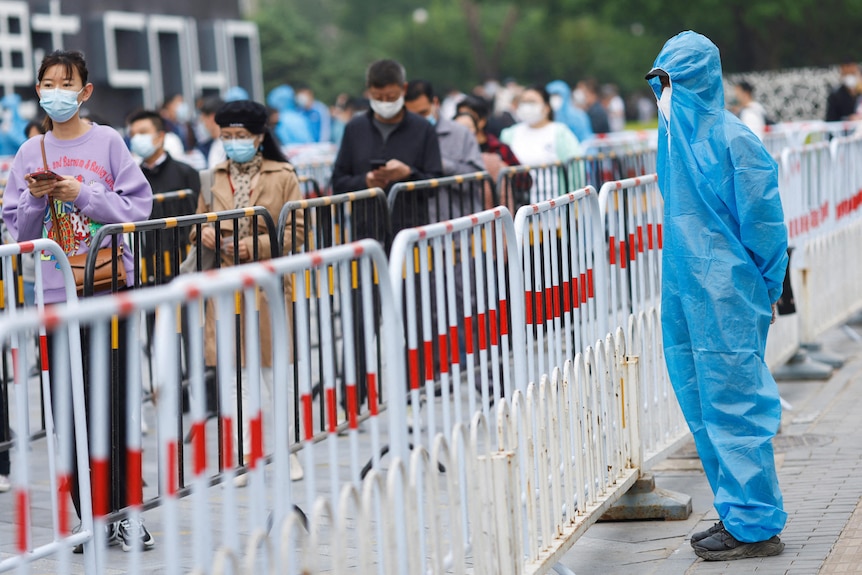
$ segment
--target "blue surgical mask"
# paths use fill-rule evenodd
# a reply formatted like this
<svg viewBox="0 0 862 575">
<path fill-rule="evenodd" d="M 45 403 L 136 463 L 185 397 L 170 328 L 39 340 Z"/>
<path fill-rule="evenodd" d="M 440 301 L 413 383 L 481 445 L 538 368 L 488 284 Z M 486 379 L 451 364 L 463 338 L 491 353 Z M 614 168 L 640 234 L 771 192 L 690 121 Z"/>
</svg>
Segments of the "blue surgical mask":
<svg viewBox="0 0 862 575">
<path fill-rule="evenodd" d="M 237 163 L 246 163 L 252 160 L 257 152 L 257 147 L 253 138 L 246 139 L 232 139 L 223 141 L 225 152 L 228 158 Z"/>
<path fill-rule="evenodd" d="M 137 134 L 130 139 L 130 145 L 131 151 L 145 160 L 151 157 L 157 150 L 152 134 Z"/>
<path fill-rule="evenodd" d="M 67 90 L 59 89 L 44 89 L 40 90 L 40 105 L 49 117 L 56 123 L 63 123 L 71 119 L 77 112 L 81 104 L 77 99 L 78 95 L 83 91 L 83 87 L 80 91 Z"/>
<path fill-rule="evenodd" d="M 432 113 L 425 117 L 428 122 L 433 126 L 436 126 L 437 122 L 437 120 L 436 116 Z"/>
</svg>

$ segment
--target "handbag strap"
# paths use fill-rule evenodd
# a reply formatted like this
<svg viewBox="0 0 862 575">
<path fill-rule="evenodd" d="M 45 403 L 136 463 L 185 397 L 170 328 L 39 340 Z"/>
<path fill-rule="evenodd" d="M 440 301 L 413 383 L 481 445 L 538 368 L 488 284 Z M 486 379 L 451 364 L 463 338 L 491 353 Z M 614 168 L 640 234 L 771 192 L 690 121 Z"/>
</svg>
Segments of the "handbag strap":
<svg viewBox="0 0 862 575">
<path fill-rule="evenodd" d="M 54 232 L 55 241 L 65 250 L 63 244 L 65 243 L 62 237 L 62 227 L 60 226 L 59 217 L 57 213 L 54 200 L 49 197 L 48 202 L 50 208 L 52 223 L 52 228 Z M 46 136 L 43 134 L 40 139 L 40 145 L 44 168 L 47 172 L 48 166 L 44 141 Z"/>
</svg>

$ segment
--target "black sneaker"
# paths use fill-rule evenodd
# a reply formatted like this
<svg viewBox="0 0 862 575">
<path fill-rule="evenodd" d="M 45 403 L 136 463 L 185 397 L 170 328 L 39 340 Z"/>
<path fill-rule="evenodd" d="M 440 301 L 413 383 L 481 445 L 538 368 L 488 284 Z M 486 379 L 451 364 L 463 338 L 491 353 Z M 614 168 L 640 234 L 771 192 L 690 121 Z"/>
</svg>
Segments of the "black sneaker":
<svg viewBox="0 0 862 575">
<path fill-rule="evenodd" d="M 119 526 L 117 531 L 120 542 L 121 542 L 123 551 L 130 551 L 136 544 L 139 549 L 146 551 L 153 548 L 154 544 L 154 540 L 152 536 L 145 527 L 142 519 L 135 520 L 127 518 L 119 522 Z"/>
<path fill-rule="evenodd" d="M 692 534 L 690 540 L 692 547 L 696 543 L 710 536 L 723 529 L 723 522 L 719 521 L 709 528 L 709 529 Z"/>
<path fill-rule="evenodd" d="M 695 543 L 692 547 L 698 556 L 708 561 L 720 561 L 773 556 L 780 554 L 786 545 L 776 536 L 764 541 L 749 543 L 742 542 L 734 538 L 727 530 L 722 528 L 711 535 Z"/>
<path fill-rule="evenodd" d="M 106 525 L 106 538 L 108 547 L 115 546 L 120 544 L 119 529 L 119 522 L 114 522 Z M 73 553 L 79 554 L 83 554 L 83 544 L 76 544 L 73 549 Z M 78 533 L 82 528 L 82 523 L 80 523 L 72 529 L 72 533 Z"/>
</svg>

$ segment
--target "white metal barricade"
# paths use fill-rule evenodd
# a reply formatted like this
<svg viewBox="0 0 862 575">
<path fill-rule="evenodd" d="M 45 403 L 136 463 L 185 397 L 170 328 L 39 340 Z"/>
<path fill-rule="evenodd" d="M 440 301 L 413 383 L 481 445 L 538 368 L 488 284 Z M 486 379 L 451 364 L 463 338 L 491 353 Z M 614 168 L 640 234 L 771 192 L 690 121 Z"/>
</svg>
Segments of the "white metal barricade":
<svg viewBox="0 0 862 575">
<path fill-rule="evenodd" d="M 663 206 L 657 183 L 657 175 L 651 174 L 646 176 L 605 183 L 599 194 L 599 202 L 608 242 L 609 281 L 611 326 L 624 326 L 630 313 L 638 314 L 660 304 Z"/>
<path fill-rule="evenodd" d="M 423 386 L 425 391 L 428 440 L 438 432 L 447 432 L 456 422 L 466 422 L 478 410 L 490 417 L 490 407 L 497 398 L 511 395 L 514 389 L 525 385 L 524 346 L 523 284 L 518 267 L 511 265 L 518 253 L 511 216 L 506 208 L 500 207 L 470 216 L 399 232 L 393 243 L 390 272 L 396 306 L 404 310 L 411 404 L 414 412 L 419 411 Z M 418 420 L 413 426 L 414 444 L 422 445 Z M 438 387 L 441 395 L 439 406 L 435 398 Z M 463 405 L 466 394 L 467 410 Z"/>
<path fill-rule="evenodd" d="M 555 199 L 521 208 L 516 215 L 515 226 L 525 288 L 527 370 L 529 381 L 538 382 L 541 376 L 563 366 L 565 361 L 608 334 L 607 266 L 604 254 L 603 228 L 595 188 L 588 187 Z"/>
<path fill-rule="evenodd" d="M 61 573 L 68 573 L 70 568 L 69 556 L 73 546 L 81 544 L 85 549 L 85 566 L 90 573 L 103 565 L 98 561 L 93 542 L 104 543 L 104 513 L 91 498 L 90 479 L 87 473 L 79 477 L 82 527 L 74 534 L 70 531 L 68 507 L 73 465 L 81 469 L 88 469 L 87 428 L 80 334 L 76 323 L 71 324 L 68 332 L 60 335 L 49 360 L 45 325 L 53 322 L 52 308 L 46 309 L 42 301 L 42 265 L 36 265 L 36 308 L 17 313 L 12 258 L 20 254 L 51 254 L 63 275 L 67 298 L 72 309 L 77 305 L 77 292 L 72 271 L 65 254 L 57 243 L 45 238 L 0 247 L 0 258 L 3 268 L 6 307 L 0 329 L 0 345 L 11 347 L 15 402 L 14 419 L 17 432 L 12 467 L 15 504 L 6 508 L 15 513 L 17 555 L 0 561 L 0 572 L 16 569 L 25 574 L 30 563 L 54 555 L 58 556 L 57 567 Z M 28 347 L 20 344 L 37 331 L 39 336 L 41 378 L 47 441 L 52 528 L 48 534 L 34 533 L 32 519 L 32 482 L 46 471 L 31 467 L 30 396 L 28 381 Z M 56 380 L 52 386 L 48 374 L 49 365 L 55 365 Z M 41 322 L 33 322 L 32 318 L 38 315 L 45 319 Z"/>
</svg>

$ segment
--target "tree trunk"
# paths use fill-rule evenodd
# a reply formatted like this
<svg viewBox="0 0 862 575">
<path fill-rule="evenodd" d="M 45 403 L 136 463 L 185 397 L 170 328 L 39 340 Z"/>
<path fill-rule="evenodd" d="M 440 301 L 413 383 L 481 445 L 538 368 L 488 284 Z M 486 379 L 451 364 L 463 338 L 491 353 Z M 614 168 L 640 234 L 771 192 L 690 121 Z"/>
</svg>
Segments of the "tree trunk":
<svg viewBox="0 0 862 575">
<path fill-rule="evenodd" d="M 499 67 L 502 56 L 512 32 L 517 22 L 518 12 L 516 6 L 509 6 L 504 22 L 500 29 L 490 57 L 483 40 L 480 8 L 474 0 L 460 0 L 461 5 L 467 25 L 468 34 L 477 73 L 482 80 L 489 78 L 497 78 L 499 74 Z"/>
</svg>

